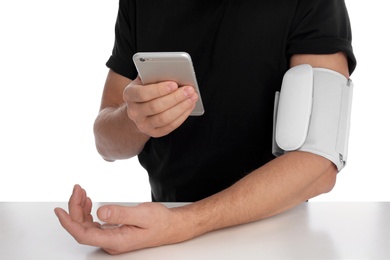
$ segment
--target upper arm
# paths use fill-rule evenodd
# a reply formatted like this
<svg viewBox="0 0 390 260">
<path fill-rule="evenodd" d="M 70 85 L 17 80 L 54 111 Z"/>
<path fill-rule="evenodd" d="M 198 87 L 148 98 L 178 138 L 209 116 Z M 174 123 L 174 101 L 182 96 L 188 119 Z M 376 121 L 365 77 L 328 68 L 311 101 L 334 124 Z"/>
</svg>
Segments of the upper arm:
<svg viewBox="0 0 390 260">
<path fill-rule="evenodd" d="M 343 75 L 347 78 L 349 78 L 350 73 L 349 73 L 347 56 L 343 52 L 339 52 L 334 54 L 323 54 L 319 55 L 315 54 L 296 54 L 292 56 L 290 62 L 290 66 L 293 67 L 302 64 L 308 64 L 314 67 L 324 68 L 333 70 Z"/>
<path fill-rule="evenodd" d="M 313 67 L 330 69 L 335 71 L 343 75 L 347 78 L 349 78 L 348 60 L 345 54 L 341 52 L 338 53 L 322 55 L 306 54 L 301 54 L 293 55 L 290 61 L 290 66 L 292 67 L 303 64 L 308 64 Z M 332 174 L 324 174 L 327 175 L 332 175 L 335 177 L 337 173 L 337 169 L 334 164 L 331 164 L 327 172 Z M 322 157 L 321 160 L 327 161 L 326 157 Z"/>
<path fill-rule="evenodd" d="M 132 82 L 132 80 L 117 73 L 110 69 L 107 76 L 102 96 L 100 110 L 102 110 L 107 107 L 118 107 L 124 103 L 123 96 L 123 92 L 126 87 Z"/>
</svg>

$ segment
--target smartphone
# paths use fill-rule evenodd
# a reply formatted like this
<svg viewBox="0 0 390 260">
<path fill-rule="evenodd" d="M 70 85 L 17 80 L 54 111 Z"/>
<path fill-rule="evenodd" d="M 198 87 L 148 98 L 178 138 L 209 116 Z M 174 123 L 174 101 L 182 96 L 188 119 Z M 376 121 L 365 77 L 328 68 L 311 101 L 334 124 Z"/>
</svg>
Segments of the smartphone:
<svg viewBox="0 0 390 260">
<path fill-rule="evenodd" d="M 151 84 L 166 81 L 174 81 L 180 86 L 193 86 L 199 97 L 195 107 L 191 114 L 193 116 L 199 116 L 204 114 L 204 109 L 192 62 L 190 55 L 185 52 L 139 52 L 133 55 L 133 61 L 143 84 Z"/>
</svg>

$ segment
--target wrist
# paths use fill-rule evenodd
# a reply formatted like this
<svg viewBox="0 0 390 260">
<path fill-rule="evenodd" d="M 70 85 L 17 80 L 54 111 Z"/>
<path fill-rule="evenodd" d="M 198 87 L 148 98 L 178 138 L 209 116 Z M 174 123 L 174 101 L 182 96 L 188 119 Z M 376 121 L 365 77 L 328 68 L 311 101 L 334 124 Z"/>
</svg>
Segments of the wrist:
<svg viewBox="0 0 390 260">
<path fill-rule="evenodd" d="M 202 202 L 195 202 L 180 207 L 176 207 L 171 209 L 174 216 L 174 225 L 177 232 L 175 235 L 180 241 L 177 242 L 185 241 L 202 235 L 216 229 L 212 223 L 213 221 L 212 210 L 207 210 L 205 206 Z"/>
<path fill-rule="evenodd" d="M 126 159 L 139 154 L 143 147 L 150 137 L 141 132 L 133 121 L 127 116 L 126 105 L 122 105 L 118 107 L 107 107 L 101 110 L 95 121 L 94 128 L 96 147 L 101 156 L 107 160 L 112 161 L 119 159 Z"/>
</svg>

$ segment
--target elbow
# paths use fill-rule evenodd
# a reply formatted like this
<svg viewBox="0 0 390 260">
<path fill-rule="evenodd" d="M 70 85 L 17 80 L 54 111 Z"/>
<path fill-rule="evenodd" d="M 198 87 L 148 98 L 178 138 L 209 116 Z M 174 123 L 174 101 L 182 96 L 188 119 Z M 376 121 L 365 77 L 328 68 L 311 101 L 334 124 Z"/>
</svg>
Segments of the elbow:
<svg viewBox="0 0 390 260">
<path fill-rule="evenodd" d="M 335 172 L 329 173 L 328 175 L 328 179 L 329 179 L 324 186 L 324 192 L 322 193 L 328 193 L 332 191 L 336 184 L 337 175 L 337 171 Z"/>
<path fill-rule="evenodd" d="M 335 186 L 336 182 L 337 174 L 338 173 L 337 169 L 333 163 L 329 163 L 329 167 L 311 184 L 304 194 L 305 194 L 302 201 L 306 201 L 322 194 L 325 194 L 331 192 Z"/>
<path fill-rule="evenodd" d="M 99 124 L 99 119 L 97 118 L 94 123 L 93 127 L 93 131 L 95 140 L 95 146 L 97 151 L 101 157 L 105 160 L 109 162 L 112 162 L 116 160 L 110 156 L 108 152 L 107 145 L 108 145 L 107 141 L 104 140 L 104 136 L 101 131 L 101 128 Z"/>
<path fill-rule="evenodd" d="M 317 176 L 309 186 L 305 193 L 304 198 L 306 200 L 319 196 L 319 195 L 328 193 L 332 191 L 335 186 L 338 172 L 336 165 L 332 162 L 325 158 L 316 155 L 316 157 L 321 160 L 316 162 L 322 162 L 317 164 L 319 172 Z"/>
<path fill-rule="evenodd" d="M 97 151 L 99 154 L 105 161 L 110 162 L 114 162 L 115 160 L 114 158 L 110 158 L 104 151 L 104 149 L 100 148 L 96 143 L 96 147 Z"/>
<path fill-rule="evenodd" d="M 329 161 L 329 165 L 322 175 L 319 180 L 320 186 L 319 184 L 320 190 L 319 194 L 320 193 L 325 194 L 323 193 L 328 193 L 332 191 L 336 184 L 337 176 L 338 172 L 337 168 L 334 164 Z"/>
</svg>

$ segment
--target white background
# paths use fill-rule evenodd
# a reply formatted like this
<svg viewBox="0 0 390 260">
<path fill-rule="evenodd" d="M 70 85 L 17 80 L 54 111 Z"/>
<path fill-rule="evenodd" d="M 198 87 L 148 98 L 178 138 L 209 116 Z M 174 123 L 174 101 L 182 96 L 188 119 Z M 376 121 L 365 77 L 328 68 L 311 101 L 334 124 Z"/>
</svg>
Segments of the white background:
<svg viewBox="0 0 390 260">
<path fill-rule="evenodd" d="M 0 144 L 0 201 L 66 201 L 75 183 L 82 184 L 94 201 L 150 201 L 150 192 L 146 173 L 138 164 L 137 158 L 109 163 L 102 160 L 95 150 L 92 128 L 99 106 L 101 93 L 107 72 L 105 63 L 111 53 L 114 39 L 114 27 L 118 4 L 117 0 L 71 0 L 65 1 L 37 0 L 33 1 L 22 0 L 18 1 L 0 1 Z M 390 21 L 385 0 L 361 1 L 347 0 L 353 31 L 353 47 L 358 60 L 358 66 L 352 77 L 355 84 L 351 134 L 348 166 L 339 175 L 337 185 L 332 192 L 314 199 L 318 201 L 390 201 L 388 160 L 389 132 L 390 90 L 388 80 L 390 55 L 388 50 L 389 38 L 387 25 Z"/>
</svg>

